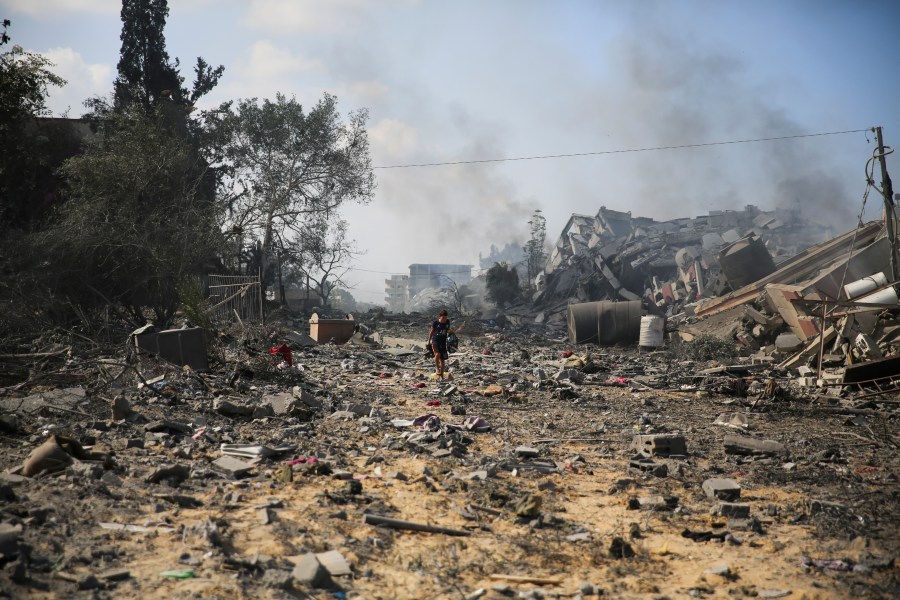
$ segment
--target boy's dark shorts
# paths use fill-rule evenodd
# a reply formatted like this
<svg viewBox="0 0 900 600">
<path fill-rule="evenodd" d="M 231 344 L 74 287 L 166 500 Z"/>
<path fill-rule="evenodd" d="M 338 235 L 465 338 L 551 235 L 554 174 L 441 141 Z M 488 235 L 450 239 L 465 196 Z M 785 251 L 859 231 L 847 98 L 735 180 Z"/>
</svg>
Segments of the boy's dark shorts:
<svg viewBox="0 0 900 600">
<path fill-rule="evenodd" d="M 448 357 L 447 340 L 447 336 L 439 335 L 435 335 L 432 339 L 432 344 L 434 353 L 440 355 L 445 361 Z"/>
</svg>

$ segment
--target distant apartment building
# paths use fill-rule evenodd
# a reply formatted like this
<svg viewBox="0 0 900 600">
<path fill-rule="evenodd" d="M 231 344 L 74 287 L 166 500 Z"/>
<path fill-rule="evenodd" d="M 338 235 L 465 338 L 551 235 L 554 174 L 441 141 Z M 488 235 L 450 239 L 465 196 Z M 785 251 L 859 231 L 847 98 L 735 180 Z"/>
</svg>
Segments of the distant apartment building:
<svg viewBox="0 0 900 600">
<path fill-rule="evenodd" d="M 409 297 L 409 275 L 392 275 L 389 279 L 385 279 L 386 295 L 385 299 L 389 310 L 396 312 L 401 312 L 405 309 L 406 302 Z"/>
<path fill-rule="evenodd" d="M 469 283 L 472 279 L 472 271 L 473 265 L 451 264 L 411 264 L 409 268 L 408 294 L 410 299 L 426 288 L 442 288 L 450 286 L 454 283 L 459 286 Z"/>
</svg>

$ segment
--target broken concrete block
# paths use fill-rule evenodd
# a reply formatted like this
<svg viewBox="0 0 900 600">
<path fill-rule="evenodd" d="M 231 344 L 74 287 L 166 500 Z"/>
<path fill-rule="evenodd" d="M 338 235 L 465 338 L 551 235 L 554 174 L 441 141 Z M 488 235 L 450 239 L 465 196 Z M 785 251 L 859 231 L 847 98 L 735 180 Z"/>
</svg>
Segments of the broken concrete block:
<svg viewBox="0 0 900 600">
<path fill-rule="evenodd" d="M 540 456 L 540 451 L 533 447 L 524 445 L 516 448 L 515 452 L 518 457 L 525 458 L 534 458 Z"/>
<path fill-rule="evenodd" d="M 712 478 L 705 480 L 701 487 L 709 499 L 716 500 L 732 501 L 740 498 L 741 487 L 735 480 L 728 478 Z"/>
<path fill-rule="evenodd" d="M 351 575 L 352 571 L 351 566 L 340 552 L 335 550 L 315 554 L 316 558 L 319 562 L 328 572 L 332 576 L 338 576 Z"/>
<path fill-rule="evenodd" d="M 352 413 L 356 417 L 365 417 L 370 414 L 372 409 L 370 405 L 355 403 L 345 402 L 343 409 L 344 411 Z"/>
<path fill-rule="evenodd" d="M 271 407 L 275 415 L 280 416 L 287 415 L 296 397 L 292 393 L 282 392 L 284 393 L 272 394 L 267 394 L 262 397 L 262 403 Z"/>
<path fill-rule="evenodd" d="M 323 408 L 323 403 L 311 393 L 299 386 L 294 386 L 292 389 L 292 395 L 309 408 L 315 410 Z"/>
<path fill-rule="evenodd" d="M 687 453 L 685 438 L 679 435 L 665 434 L 653 434 L 649 435 L 638 435 L 634 436 L 632 443 L 633 448 L 645 456 L 655 456 L 686 455 Z"/>
<path fill-rule="evenodd" d="M 204 333 L 202 328 L 196 327 L 163 331 L 156 333 L 150 333 L 138 334 L 134 336 L 136 347 L 141 350 L 159 357 L 180 366 L 188 365 L 196 371 L 208 371 L 208 358 Z"/>
<path fill-rule="evenodd" d="M 183 465 L 174 464 L 172 465 L 164 465 L 152 473 L 146 480 L 149 483 L 166 483 L 172 487 L 176 487 L 190 476 L 190 472 L 189 468 Z"/>
<path fill-rule="evenodd" d="M 787 353 L 796 351 L 803 347 L 804 343 L 798 336 L 792 333 L 783 333 L 778 335 L 775 341 L 775 346 L 778 351 Z"/>
<path fill-rule="evenodd" d="M 745 519 L 750 517 L 750 505 L 746 503 L 718 502 L 712 510 L 712 514 L 734 519 Z"/>
<path fill-rule="evenodd" d="M 253 413 L 253 407 L 240 405 L 223 398 L 215 398 L 213 405 L 213 409 L 220 415 L 232 417 L 250 417 Z"/>
<path fill-rule="evenodd" d="M 224 471 L 236 478 L 239 478 L 245 475 L 251 470 L 253 469 L 253 465 L 229 456 L 223 456 L 212 463 L 214 467 Z"/>
<path fill-rule="evenodd" d="M 112 419 L 115 421 L 123 420 L 127 418 L 131 411 L 127 400 L 124 396 L 120 395 L 114 398 L 112 405 Z"/>
<path fill-rule="evenodd" d="M 311 553 L 307 553 L 302 556 L 296 564 L 292 572 L 292 576 L 295 581 L 315 588 L 319 588 L 324 586 L 329 582 L 330 578 L 328 572 L 317 559 L 315 555 Z"/>
<path fill-rule="evenodd" d="M 761 440 L 745 436 L 725 436 L 724 441 L 725 450 L 726 454 L 749 455 L 773 455 L 786 453 L 786 449 L 784 445 L 773 440 Z"/>
</svg>

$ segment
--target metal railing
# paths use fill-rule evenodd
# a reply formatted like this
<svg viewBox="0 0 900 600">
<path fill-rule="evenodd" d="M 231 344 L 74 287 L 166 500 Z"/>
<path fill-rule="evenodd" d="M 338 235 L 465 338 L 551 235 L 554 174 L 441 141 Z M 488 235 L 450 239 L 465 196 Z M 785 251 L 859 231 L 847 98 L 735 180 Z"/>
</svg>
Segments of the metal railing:
<svg viewBox="0 0 900 600">
<path fill-rule="evenodd" d="M 207 276 L 210 307 L 208 311 L 214 320 L 224 320 L 231 321 L 236 317 L 242 324 L 253 323 L 264 324 L 263 299 L 260 276 L 225 275 L 215 275 L 211 274 Z"/>
</svg>

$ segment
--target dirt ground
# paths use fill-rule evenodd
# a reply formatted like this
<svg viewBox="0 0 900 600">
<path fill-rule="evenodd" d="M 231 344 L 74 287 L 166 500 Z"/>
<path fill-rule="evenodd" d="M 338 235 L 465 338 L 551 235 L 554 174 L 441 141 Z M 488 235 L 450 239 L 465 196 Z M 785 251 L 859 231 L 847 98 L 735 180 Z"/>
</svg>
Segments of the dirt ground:
<svg viewBox="0 0 900 600">
<path fill-rule="evenodd" d="M 433 366 L 421 352 L 393 357 L 372 346 L 330 345 L 294 350 L 295 369 L 274 369 L 267 350 L 279 337 L 229 343 L 247 354 L 213 354 L 210 372 L 197 374 L 143 358 L 139 370 L 145 380 L 163 374 L 163 386 L 142 385 L 120 356 L 94 356 L 32 384 L 3 388 L 4 414 L 16 416 L 0 436 L 0 486 L 0 596 L 15 598 L 590 598 L 786 598 L 795 599 L 894 598 L 900 596 L 900 574 L 897 570 L 900 444 L 896 394 L 867 398 L 801 393 L 770 373 L 742 374 L 740 387 L 725 373 L 700 379 L 695 373 L 714 364 L 685 362 L 670 352 L 641 353 L 637 349 L 580 347 L 530 331 L 486 331 L 464 336 L 460 353 L 451 356 L 452 378 L 440 383 L 429 376 Z M 79 440 L 86 450 L 110 456 L 104 468 L 85 460 L 26 479 L 14 474 L 33 450 L 54 433 Z M 253 406 L 266 394 L 291 391 L 294 385 L 306 388 L 324 407 L 307 416 L 233 416 L 215 408 L 216 396 Z M 222 443 L 294 447 L 290 451 L 258 461 L 245 477 L 235 478 L 214 467 Z M 306 553 L 340 552 L 351 570 L 315 587 L 290 575 Z M 685 437 L 687 455 L 652 457 L 653 467 L 630 467 L 636 434 L 676 434 Z M 702 485 L 709 478 L 734 479 L 751 514 L 747 520 L 716 515 Z M 781 443 L 784 451 L 766 455 L 726 455 L 723 439 L 733 434 Z M 366 524 L 367 513 L 448 529 L 450 534 L 402 530 Z M 84 398 L 34 405 L 24 401 L 57 388 L 84 389 Z M 395 422 L 432 413 L 432 441 L 408 438 L 424 429 Z M 162 465 L 185 465 L 190 476 L 150 483 Z M 109 408 L 116 395 L 128 399 L 130 417 L 112 421 Z M 718 415 L 745 414 L 746 429 L 713 424 Z M 492 427 L 486 433 L 457 429 L 471 416 L 480 416 Z M 778 393 L 754 393 L 753 379 L 776 381 Z M 388 334 L 419 339 L 422 333 L 396 323 Z M 565 374 L 569 350 L 591 359 Z M 186 430 L 152 427 L 161 420 L 186 424 Z M 346 405 L 372 409 L 362 416 L 341 410 Z M 136 525 L 133 531 L 111 529 L 109 524 Z"/>
</svg>

